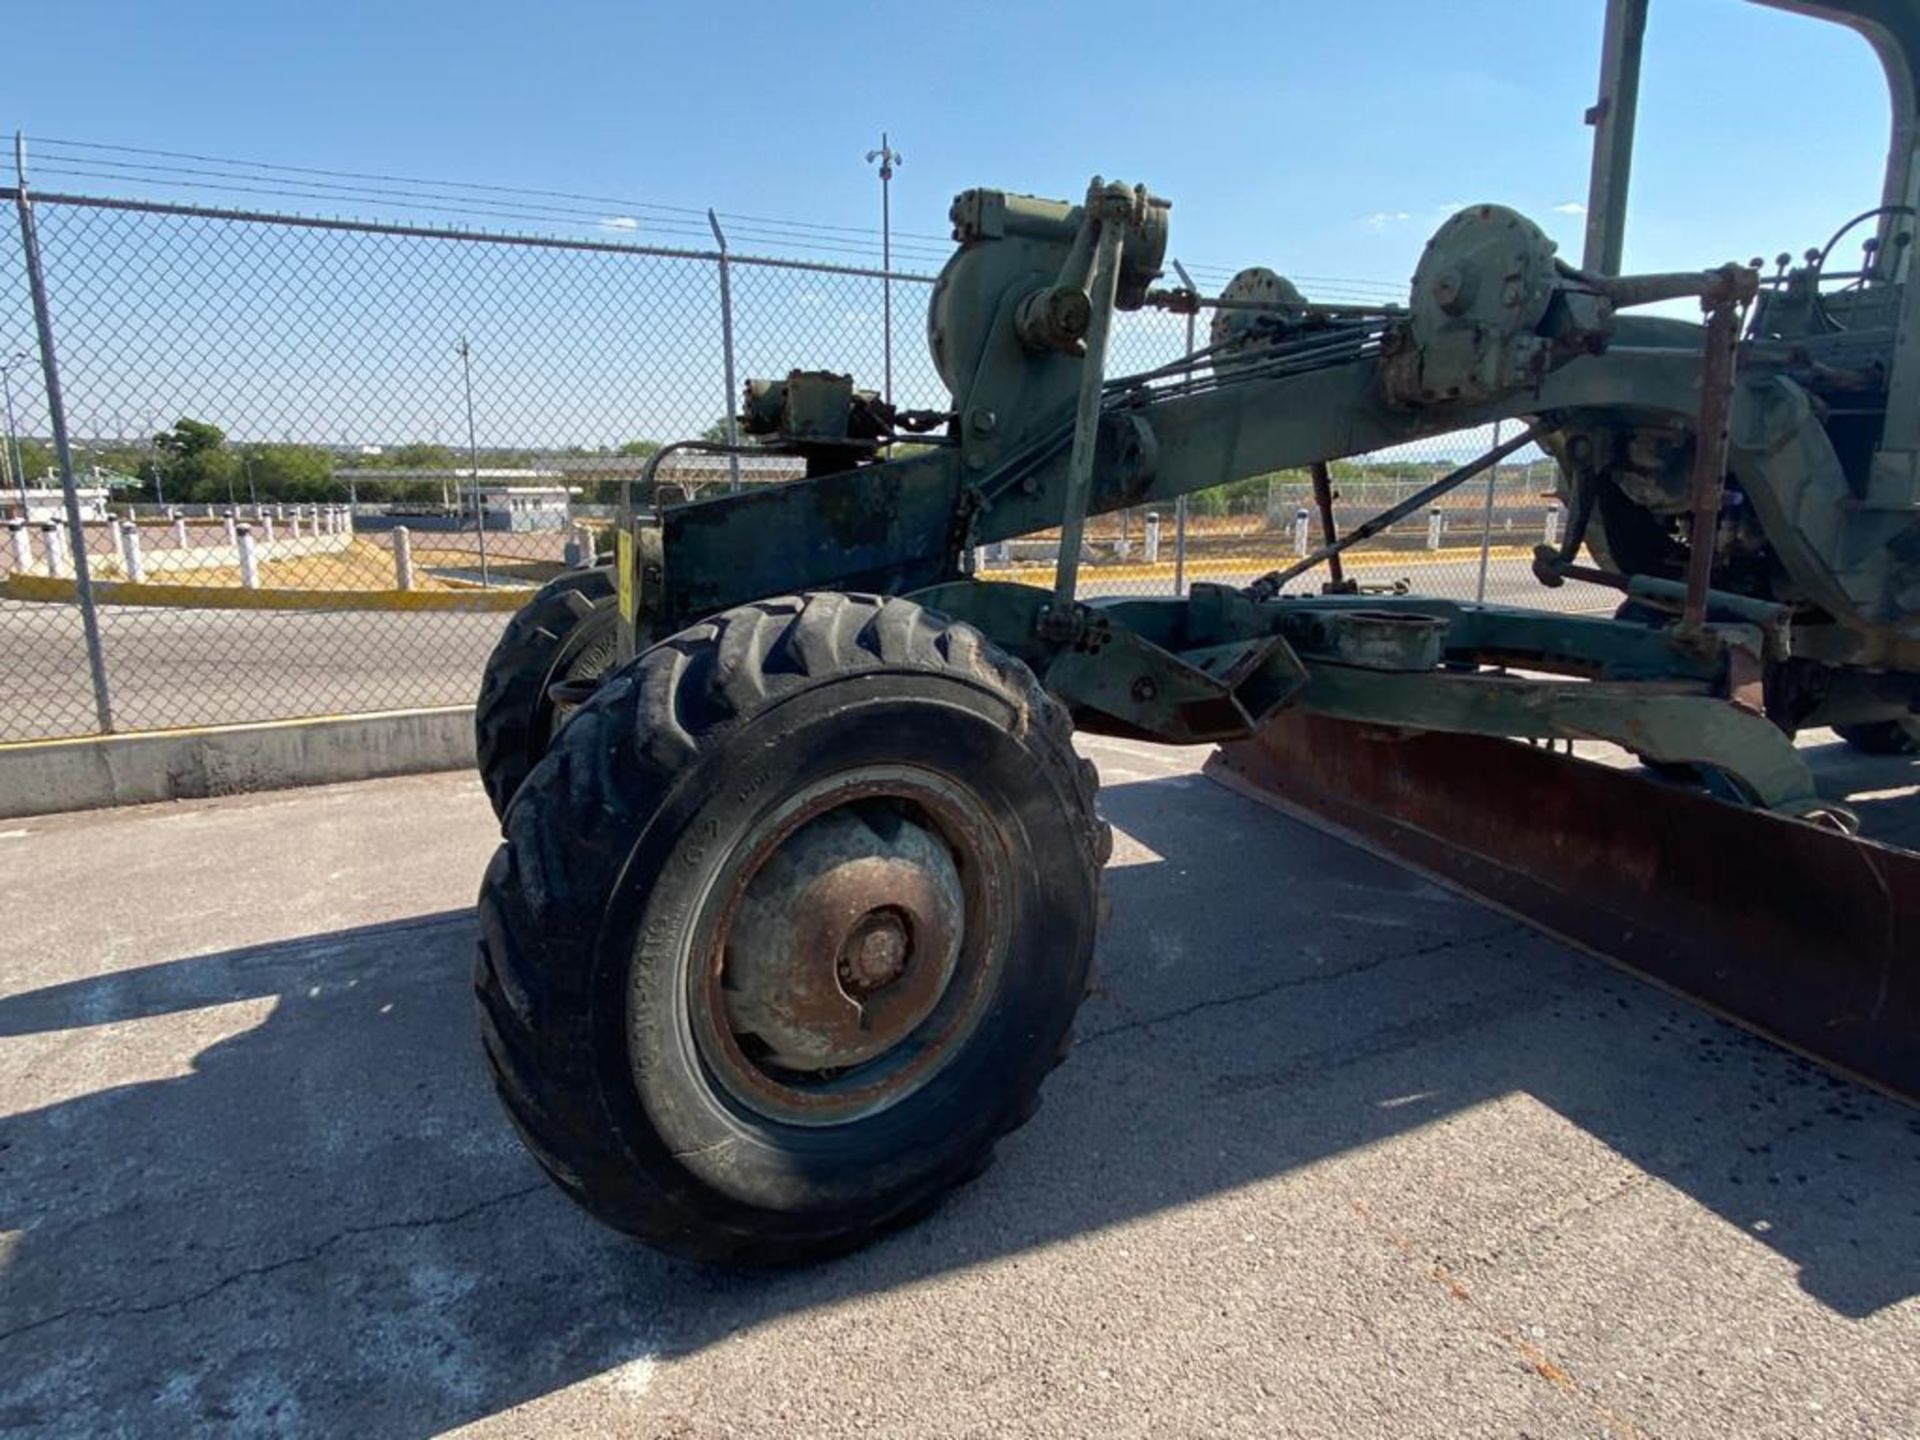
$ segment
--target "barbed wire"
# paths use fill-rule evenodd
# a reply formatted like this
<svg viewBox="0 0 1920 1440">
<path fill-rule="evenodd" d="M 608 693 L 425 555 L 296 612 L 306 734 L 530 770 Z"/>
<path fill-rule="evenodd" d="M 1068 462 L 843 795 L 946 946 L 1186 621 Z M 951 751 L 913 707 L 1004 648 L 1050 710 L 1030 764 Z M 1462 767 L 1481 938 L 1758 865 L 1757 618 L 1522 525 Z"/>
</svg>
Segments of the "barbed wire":
<svg viewBox="0 0 1920 1440">
<path fill-rule="evenodd" d="M 712 239 L 706 208 L 588 192 L 300 165 L 68 137 L 32 135 L 30 174 L 35 180 L 71 179 L 361 207 L 404 214 L 458 216 L 467 219 L 708 242 Z M 877 258 L 884 250 L 878 228 L 715 210 L 730 244 L 770 252 L 794 252 Z M 1370 304 L 1404 299 L 1406 285 L 1370 279 L 1290 275 L 1312 299 Z M 949 236 L 898 228 L 891 233 L 895 261 L 937 268 L 953 253 Z M 1188 262 L 1187 269 L 1205 290 L 1220 290 L 1242 267 Z"/>
</svg>

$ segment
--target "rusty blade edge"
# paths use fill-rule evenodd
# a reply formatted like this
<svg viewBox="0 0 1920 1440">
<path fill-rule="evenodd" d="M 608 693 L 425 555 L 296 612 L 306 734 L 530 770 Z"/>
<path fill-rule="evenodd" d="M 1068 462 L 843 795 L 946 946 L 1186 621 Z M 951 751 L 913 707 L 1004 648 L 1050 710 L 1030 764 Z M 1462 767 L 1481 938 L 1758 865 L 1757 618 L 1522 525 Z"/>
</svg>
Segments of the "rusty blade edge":
<svg viewBox="0 0 1920 1440">
<path fill-rule="evenodd" d="M 1920 855 L 1728 805 L 1623 771 L 1507 741 L 1466 735 L 1400 733 L 1290 711 L 1273 718 L 1254 738 L 1225 746 L 1207 762 L 1210 776 L 1283 812 L 1393 861 L 1636 975 L 1801 1055 L 1904 1102 L 1920 1105 Z"/>
</svg>

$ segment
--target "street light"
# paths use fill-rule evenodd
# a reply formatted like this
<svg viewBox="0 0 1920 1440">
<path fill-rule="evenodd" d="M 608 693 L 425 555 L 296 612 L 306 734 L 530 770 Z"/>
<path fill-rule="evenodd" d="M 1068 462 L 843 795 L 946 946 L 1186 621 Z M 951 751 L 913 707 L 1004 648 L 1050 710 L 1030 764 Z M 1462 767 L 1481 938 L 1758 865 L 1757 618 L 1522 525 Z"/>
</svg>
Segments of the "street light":
<svg viewBox="0 0 1920 1440">
<path fill-rule="evenodd" d="M 895 167 L 903 162 L 901 155 L 891 149 L 887 134 L 883 132 L 881 148 L 866 152 L 866 161 L 871 164 L 878 160 L 883 196 L 883 304 L 884 400 L 891 406 L 892 400 L 890 211 L 890 183 Z"/>
<path fill-rule="evenodd" d="M 28 518 L 26 480 L 14 414 L 10 380 L 12 370 L 31 358 L 24 352 L 17 351 L 0 362 L 0 389 L 4 389 L 7 438 L 13 472 L 18 487 L 22 521 Z"/>
</svg>

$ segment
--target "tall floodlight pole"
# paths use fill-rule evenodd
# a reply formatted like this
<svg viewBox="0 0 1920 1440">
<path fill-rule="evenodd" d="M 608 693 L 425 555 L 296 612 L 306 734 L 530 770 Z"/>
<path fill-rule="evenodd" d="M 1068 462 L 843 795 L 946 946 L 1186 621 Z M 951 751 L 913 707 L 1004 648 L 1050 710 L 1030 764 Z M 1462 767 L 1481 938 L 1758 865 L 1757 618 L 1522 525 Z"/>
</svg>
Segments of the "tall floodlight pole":
<svg viewBox="0 0 1920 1440">
<path fill-rule="evenodd" d="M 11 394 L 11 371 L 29 359 L 25 352 L 16 352 L 0 363 L 0 386 L 4 391 L 8 454 L 14 478 L 18 488 L 22 519 L 27 519 L 26 479 Z"/>
<path fill-rule="evenodd" d="M 470 361 L 470 348 L 467 338 L 463 335 L 457 348 L 462 362 L 473 500 L 476 520 L 476 530 L 483 589 L 490 584 L 485 535 L 485 520 L 481 497 Z"/>
<path fill-rule="evenodd" d="M 891 149 L 887 133 L 883 132 L 881 148 L 866 152 L 866 162 L 879 164 L 878 172 L 882 187 L 883 233 L 883 347 L 884 361 L 883 399 L 890 405 L 892 401 L 892 335 L 890 221 L 890 183 L 895 167 L 902 163 L 901 155 Z"/>
</svg>

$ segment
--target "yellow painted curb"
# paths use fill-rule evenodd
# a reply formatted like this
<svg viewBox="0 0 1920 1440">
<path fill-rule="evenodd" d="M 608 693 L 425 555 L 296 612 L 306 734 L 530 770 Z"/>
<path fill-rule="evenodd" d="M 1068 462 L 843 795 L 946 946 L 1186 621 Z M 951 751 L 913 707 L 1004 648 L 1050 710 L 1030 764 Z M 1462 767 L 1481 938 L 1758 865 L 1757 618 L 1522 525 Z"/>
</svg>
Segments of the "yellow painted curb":
<svg viewBox="0 0 1920 1440">
<path fill-rule="evenodd" d="M 196 586 L 174 584 L 95 581 L 91 588 L 97 604 L 191 609 L 499 613 L 516 611 L 530 597 L 533 586 L 474 591 L 325 590 Z M 72 603 L 75 599 L 74 580 L 13 573 L 0 588 L 0 597 L 24 601 Z"/>
</svg>

